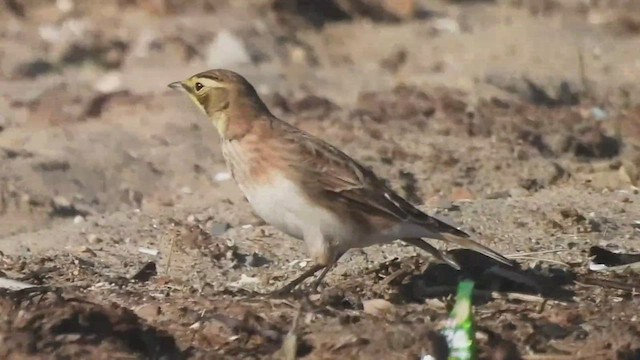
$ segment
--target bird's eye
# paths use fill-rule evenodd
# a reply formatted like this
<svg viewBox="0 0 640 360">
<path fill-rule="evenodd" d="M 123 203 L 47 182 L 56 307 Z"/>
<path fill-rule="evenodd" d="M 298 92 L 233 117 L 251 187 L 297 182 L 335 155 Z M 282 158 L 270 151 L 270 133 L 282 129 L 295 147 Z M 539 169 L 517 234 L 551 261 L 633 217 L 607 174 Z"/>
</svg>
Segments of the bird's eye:
<svg viewBox="0 0 640 360">
<path fill-rule="evenodd" d="M 195 85 L 195 89 L 196 91 L 200 91 L 204 87 L 202 83 L 198 82 L 196 82 Z"/>
</svg>

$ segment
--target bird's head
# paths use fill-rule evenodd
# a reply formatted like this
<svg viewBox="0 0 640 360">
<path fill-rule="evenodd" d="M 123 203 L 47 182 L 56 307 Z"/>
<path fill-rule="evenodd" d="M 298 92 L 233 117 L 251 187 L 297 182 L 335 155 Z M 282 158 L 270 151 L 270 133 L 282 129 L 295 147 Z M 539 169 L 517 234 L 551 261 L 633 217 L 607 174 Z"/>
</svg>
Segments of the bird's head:
<svg viewBox="0 0 640 360">
<path fill-rule="evenodd" d="M 188 96 L 211 120 L 222 136 L 224 136 L 232 122 L 244 122 L 269 112 L 253 87 L 243 76 L 229 70 L 215 69 L 196 74 L 183 81 L 174 82 L 168 85 L 170 88 L 186 92 Z"/>
</svg>

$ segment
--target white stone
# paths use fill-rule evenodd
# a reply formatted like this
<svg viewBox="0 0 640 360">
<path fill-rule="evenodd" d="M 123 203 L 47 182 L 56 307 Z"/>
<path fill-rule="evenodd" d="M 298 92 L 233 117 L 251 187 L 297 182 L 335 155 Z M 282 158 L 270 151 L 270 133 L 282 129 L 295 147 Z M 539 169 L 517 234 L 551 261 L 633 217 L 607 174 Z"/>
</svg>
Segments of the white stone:
<svg viewBox="0 0 640 360">
<path fill-rule="evenodd" d="M 217 35 L 213 42 L 208 46 L 206 59 L 208 68 L 224 68 L 241 64 L 251 64 L 251 58 L 245 46 L 244 42 L 240 38 L 228 31 L 222 30 Z"/>
<path fill-rule="evenodd" d="M 96 83 L 95 82 L 94 88 L 98 91 L 104 93 L 109 93 L 114 92 L 118 90 L 122 87 L 122 80 L 120 74 L 117 72 L 110 72 L 100 77 Z"/>
<path fill-rule="evenodd" d="M 228 172 L 218 172 L 220 173 L 216 173 L 214 177 L 215 181 L 220 182 L 227 181 L 231 179 L 231 174 Z"/>
</svg>

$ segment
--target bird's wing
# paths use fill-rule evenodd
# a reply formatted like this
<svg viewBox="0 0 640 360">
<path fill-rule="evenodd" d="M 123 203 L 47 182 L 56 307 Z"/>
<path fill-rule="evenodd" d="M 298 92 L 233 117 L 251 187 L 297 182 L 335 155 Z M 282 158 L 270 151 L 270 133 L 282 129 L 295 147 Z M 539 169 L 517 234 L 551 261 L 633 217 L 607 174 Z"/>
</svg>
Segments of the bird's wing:
<svg viewBox="0 0 640 360">
<path fill-rule="evenodd" d="M 468 234 L 419 210 L 388 187 L 383 180 L 379 178 L 370 170 L 366 168 L 335 147 L 303 131 L 291 126 L 284 125 L 284 138 L 292 147 L 288 153 L 297 157 L 288 163 L 302 174 L 302 179 L 308 189 L 320 189 L 333 195 L 332 197 L 340 201 L 348 202 L 351 206 L 355 206 L 366 212 L 400 221 L 413 223 L 421 225 L 431 232 L 437 233 L 441 232 L 461 237 L 468 237 Z"/>
<path fill-rule="evenodd" d="M 383 180 L 379 178 L 370 170 L 363 166 L 335 147 L 313 136 L 286 123 L 282 122 L 283 138 L 288 145 L 288 153 L 293 157 L 289 163 L 301 176 L 301 180 L 307 191 L 314 192 L 319 191 L 329 195 L 332 199 L 347 203 L 351 207 L 359 208 L 363 213 L 384 217 L 391 220 L 411 223 L 423 226 L 428 233 L 440 235 L 439 240 L 444 240 L 486 255 L 505 264 L 512 265 L 511 261 L 487 247 L 471 239 L 469 234 L 457 228 L 426 214 L 415 207 L 388 187 Z"/>
</svg>

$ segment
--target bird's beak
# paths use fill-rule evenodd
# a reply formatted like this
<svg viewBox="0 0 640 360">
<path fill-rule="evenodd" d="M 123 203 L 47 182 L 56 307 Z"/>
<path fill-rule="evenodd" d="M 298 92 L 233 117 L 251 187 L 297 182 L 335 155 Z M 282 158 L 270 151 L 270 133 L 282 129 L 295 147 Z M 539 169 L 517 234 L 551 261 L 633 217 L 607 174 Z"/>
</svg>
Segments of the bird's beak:
<svg viewBox="0 0 640 360">
<path fill-rule="evenodd" d="M 186 90 L 183 83 L 181 81 L 178 81 L 168 84 L 169 89 L 170 88 L 180 91 L 184 91 Z"/>
</svg>

